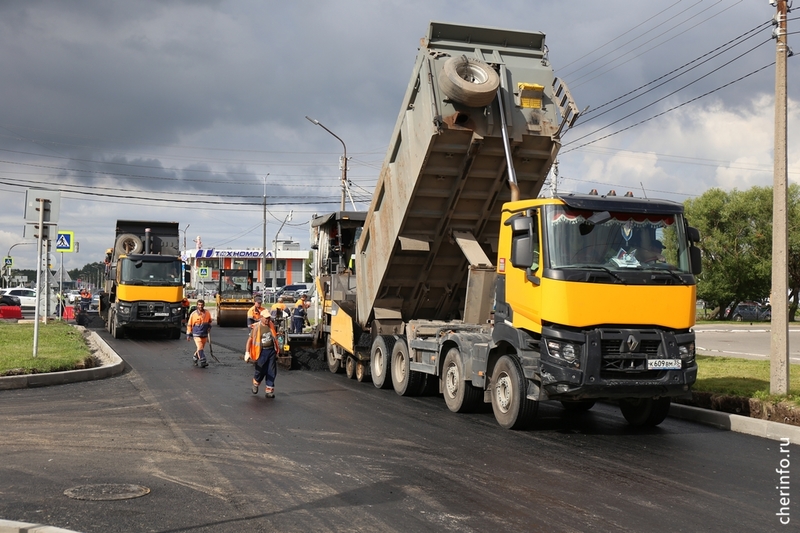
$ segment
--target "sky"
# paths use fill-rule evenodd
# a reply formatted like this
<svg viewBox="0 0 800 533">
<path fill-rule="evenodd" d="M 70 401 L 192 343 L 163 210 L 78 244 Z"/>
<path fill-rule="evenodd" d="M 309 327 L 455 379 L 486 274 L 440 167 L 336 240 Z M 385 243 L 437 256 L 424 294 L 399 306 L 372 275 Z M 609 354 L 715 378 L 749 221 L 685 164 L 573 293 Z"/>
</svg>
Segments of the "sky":
<svg viewBox="0 0 800 533">
<path fill-rule="evenodd" d="M 663 2 L 502 0 L 338 0 L 231 0 L 118 1 L 114 0 L 26 0 L 0 3 L 0 255 L 13 248 L 14 268 L 35 268 L 36 248 L 23 234 L 25 193 L 29 189 L 61 190 L 59 230 L 74 231 L 80 252 L 60 254 L 67 270 L 100 261 L 113 242 L 116 219 L 177 221 L 189 249 L 200 239 L 203 248 L 261 248 L 264 195 L 266 191 L 268 249 L 282 224 L 279 240 L 292 239 L 308 250 L 311 216 L 339 209 L 341 194 L 339 159 L 346 145 L 351 196 L 347 209 L 367 210 L 422 38 L 433 21 L 545 33 L 550 61 L 557 76 L 566 82 L 583 114 L 564 136 L 558 163 L 559 192 L 626 191 L 683 202 L 715 187 L 727 190 L 773 185 L 776 44 L 771 21 L 777 10 L 765 0 L 667 0 Z M 788 58 L 788 172 L 790 183 L 800 180 L 800 145 L 794 141 L 800 115 L 797 58 Z M 789 46 L 796 43 L 800 11 L 788 17 Z M 334 135 L 305 119 L 306 115 L 320 122 Z"/>
</svg>

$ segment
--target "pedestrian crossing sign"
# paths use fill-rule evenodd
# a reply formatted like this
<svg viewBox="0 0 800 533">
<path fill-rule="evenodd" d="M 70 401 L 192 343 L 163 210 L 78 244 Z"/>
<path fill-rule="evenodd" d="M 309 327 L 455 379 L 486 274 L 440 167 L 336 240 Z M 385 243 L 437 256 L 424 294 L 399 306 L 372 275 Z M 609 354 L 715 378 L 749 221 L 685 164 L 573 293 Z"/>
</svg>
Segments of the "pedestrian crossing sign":
<svg viewBox="0 0 800 533">
<path fill-rule="evenodd" d="M 209 268 L 205 267 L 200 267 L 199 270 L 199 277 L 205 279 L 210 277 L 210 275 Z"/>
<path fill-rule="evenodd" d="M 70 231 L 58 231 L 57 235 L 56 246 L 56 252 L 74 252 L 74 232 Z"/>
</svg>

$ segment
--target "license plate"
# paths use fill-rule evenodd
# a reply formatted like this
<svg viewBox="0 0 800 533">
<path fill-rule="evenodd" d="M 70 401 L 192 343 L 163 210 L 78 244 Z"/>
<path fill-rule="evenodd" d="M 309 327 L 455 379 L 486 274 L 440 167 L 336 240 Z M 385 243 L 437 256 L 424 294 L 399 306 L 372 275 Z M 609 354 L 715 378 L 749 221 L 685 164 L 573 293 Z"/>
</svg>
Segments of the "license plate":
<svg viewBox="0 0 800 533">
<path fill-rule="evenodd" d="M 682 367 L 680 359 L 648 359 L 648 370 L 680 370 Z"/>
<path fill-rule="evenodd" d="M 163 312 L 158 312 L 154 313 L 154 316 L 159 317 L 164 317 L 169 316 L 169 313 Z"/>
</svg>

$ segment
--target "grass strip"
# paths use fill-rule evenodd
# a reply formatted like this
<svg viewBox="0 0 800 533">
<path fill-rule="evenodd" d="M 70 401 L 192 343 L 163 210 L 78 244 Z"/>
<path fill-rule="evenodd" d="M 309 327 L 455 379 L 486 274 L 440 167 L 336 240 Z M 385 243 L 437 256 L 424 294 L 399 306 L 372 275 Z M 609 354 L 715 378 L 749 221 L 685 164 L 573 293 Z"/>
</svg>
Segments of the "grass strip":
<svg viewBox="0 0 800 533">
<path fill-rule="evenodd" d="M 740 358 L 697 355 L 698 375 L 697 380 L 692 390 L 696 392 L 708 392 L 721 395 L 739 396 L 773 402 L 786 401 L 800 406 L 800 365 L 792 364 L 790 368 L 789 395 L 770 395 L 770 362 L 766 360 L 753 360 Z"/>
<path fill-rule="evenodd" d="M 85 367 L 87 358 L 91 358 L 91 352 L 81 332 L 76 328 L 64 322 L 53 322 L 40 325 L 38 333 L 37 357 L 33 357 L 34 324 L 0 323 L 0 375 L 25 374 L 69 370 Z"/>
</svg>

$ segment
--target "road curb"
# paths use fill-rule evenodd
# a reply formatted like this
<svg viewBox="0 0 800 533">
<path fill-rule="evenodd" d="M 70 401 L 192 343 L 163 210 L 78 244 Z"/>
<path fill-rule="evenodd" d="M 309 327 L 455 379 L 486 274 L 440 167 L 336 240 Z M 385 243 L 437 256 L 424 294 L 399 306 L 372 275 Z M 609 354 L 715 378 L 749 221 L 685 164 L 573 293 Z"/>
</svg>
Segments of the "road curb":
<svg viewBox="0 0 800 533">
<path fill-rule="evenodd" d="M 773 440 L 789 439 L 793 443 L 800 443 L 800 427 L 788 424 L 717 411 L 673 403 L 670 407 L 669 416 L 676 418 L 693 421 L 722 429 L 756 436 Z"/>
<path fill-rule="evenodd" d="M 56 527 L 39 524 L 22 522 L 18 522 L 0 519 L 0 533 L 78 533 L 74 531 Z"/>
<path fill-rule="evenodd" d="M 88 335 L 97 345 L 107 363 L 94 368 L 13 376 L 0 377 L 0 390 L 4 390 L 55 385 L 108 378 L 121 373 L 125 368 L 125 362 L 96 332 L 92 331 Z M 1 528 L 0 533 L 4 533 Z"/>
</svg>

